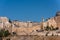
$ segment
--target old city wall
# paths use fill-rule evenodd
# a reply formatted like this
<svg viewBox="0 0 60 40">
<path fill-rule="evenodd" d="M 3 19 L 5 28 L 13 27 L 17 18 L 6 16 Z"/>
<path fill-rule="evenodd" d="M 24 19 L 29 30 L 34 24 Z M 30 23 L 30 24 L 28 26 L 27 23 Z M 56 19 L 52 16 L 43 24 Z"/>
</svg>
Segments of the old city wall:
<svg viewBox="0 0 60 40">
<path fill-rule="evenodd" d="M 15 36 L 3 38 L 5 40 L 9 38 L 12 40 L 60 40 L 60 36 L 43 36 L 31 35 L 23 35 L 19 36 Z"/>
</svg>

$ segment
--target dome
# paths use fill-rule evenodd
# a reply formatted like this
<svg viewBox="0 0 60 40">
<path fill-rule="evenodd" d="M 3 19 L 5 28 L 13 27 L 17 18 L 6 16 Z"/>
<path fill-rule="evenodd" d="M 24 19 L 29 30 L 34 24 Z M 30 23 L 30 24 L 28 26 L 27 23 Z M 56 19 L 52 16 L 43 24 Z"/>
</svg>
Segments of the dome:
<svg viewBox="0 0 60 40">
<path fill-rule="evenodd" d="M 57 13 L 56 11 L 56 16 L 60 16 L 60 11 L 58 11 Z"/>
</svg>

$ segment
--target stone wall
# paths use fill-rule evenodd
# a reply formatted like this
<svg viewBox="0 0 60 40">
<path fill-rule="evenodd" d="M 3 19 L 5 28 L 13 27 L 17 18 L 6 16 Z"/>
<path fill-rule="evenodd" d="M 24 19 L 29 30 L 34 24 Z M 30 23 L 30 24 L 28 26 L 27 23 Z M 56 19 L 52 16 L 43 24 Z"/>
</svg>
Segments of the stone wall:
<svg viewBox="0 0 60 40">
<path fill-rule="evenodd" d="M 23 35 L 19 36 L 14 36 L 3 38 L 4 40 L 8 39 L 15 40 L 60 40 L 60 36 L 43 36 L 31 35 Z"/>
<path fill-rule="evenodd" d="M 55 17 L 55 20 L 57 24 L 57 28 L 58 26 L 60 30 L 60 16 L 56 16 L 58 17 Z"/>
<path fill-rule="evenodd" d="M 36 25 L 38 26 L 29 27 L 25 28 L 27 27 L 12 27 L 12 32 L 16 32 L 18 36 L 19 35 L 24 35 L 29 34 L 34 31 L 39 30 L 40 30 L 40 25 Z"/>
<path fill-rule="evenodd" d="M 57 24 L 54 18 L 54 17 L 47 20 L 48 21 L 43 22 L 43 25 L 44 27 L 49 26 L 49 27 L 53 26 L 55 29 L 57 26 Z"/>
</svg>

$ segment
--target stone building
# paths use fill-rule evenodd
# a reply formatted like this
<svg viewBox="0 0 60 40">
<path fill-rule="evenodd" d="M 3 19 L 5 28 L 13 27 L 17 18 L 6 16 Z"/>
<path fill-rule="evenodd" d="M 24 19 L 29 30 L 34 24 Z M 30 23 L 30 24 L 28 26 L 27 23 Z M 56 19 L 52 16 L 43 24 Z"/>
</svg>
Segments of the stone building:
<svg viewBox="0 0 60 40">
<path fill-rule="evenodd" d="M 2 29 L 9 30 L 9 33 L 11 28 L 9 27 L 11 27 L 11 23 L 10 23 L 8 18 L 6 17 L 0 17 L 0 31 Z"/>
<path fill-rule="evenodd" d="M 19 33 L 23 34 L 30 33 L 37 30 L 43 29 L 47 26 L 51 27 L 52 25 L 55 29 L 57 26 L 60 30 L 60 12 L 57 12 L 55 17 L 53 17 L 49 19 L 46 21 L 42 18 L 42 22 L 33 22 L 29 21 L 25 22 L 19 21 L 17 20 L 13 21 L 10 23 L 8 18 L 6 17 L 0 17 L 0 29 L 6 28 L 5 29 L 10 31 L 11 32 L 16 32 L 17 34 L 21 34 Z"/>
<path fill-rule="evenodd" d="M 56 16 L 54 18 L 57 24 L 57 28 L 58 26 L 60 30 L 60 12 L 59 10 L 56 14 Z"/>
<path fill-rule="evenodd" d="M 59 10 L 56 14 L 56 16 L 51 18 L 44 22 L 43 23 L 43 28 L 47 26 L 47 24 L 50 28 L 52 25 L 55 29 L 57 26 L 60 30 L 60 12 Z"/>
</svg>

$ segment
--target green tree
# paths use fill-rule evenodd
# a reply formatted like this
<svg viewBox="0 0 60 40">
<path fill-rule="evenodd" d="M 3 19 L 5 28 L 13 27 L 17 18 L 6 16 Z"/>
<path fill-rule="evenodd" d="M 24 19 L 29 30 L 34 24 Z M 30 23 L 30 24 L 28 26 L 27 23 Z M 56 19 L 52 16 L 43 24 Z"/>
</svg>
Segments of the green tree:
<svg viewBox="0 0 60 40">
<path fill-rule="evenodd" d="M 0 30 L 0 37 L 6 37 L 10 35 L 9 31 L 7 30 Z"/>
<path fill-rule="evenodd" d="M 3 34 L 5 35 L 2 36 L 6 37 L 10 35 L 9 31 L 7 30 L 6 31 L 5 30 Z"/>
<path fill-rule="evenodd" d="M 52 29 L 48 26 L 44 29 L 48 31 L 49 30 L 50 30 Z"/>
</svg>

